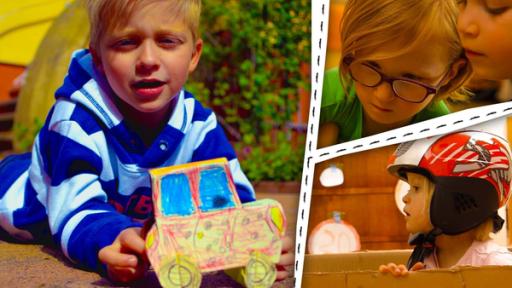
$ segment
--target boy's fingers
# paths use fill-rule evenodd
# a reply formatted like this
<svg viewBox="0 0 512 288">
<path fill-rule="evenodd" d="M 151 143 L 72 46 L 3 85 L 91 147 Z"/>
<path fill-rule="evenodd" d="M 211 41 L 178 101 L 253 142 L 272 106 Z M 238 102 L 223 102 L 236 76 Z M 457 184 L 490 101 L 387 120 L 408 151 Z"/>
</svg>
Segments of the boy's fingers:
<svg viewBox="0 0 512 288">
<path fill-rule="evenodd" d="M 289 266 L 294 264 L 295 256 L 293 253 L 284 253 L 286 254 L 281 254 L 280 258 L 278 262 L 278 265 L 285 266 Z"/>
<path fill-rule="evenodd" d="M 103 263 L 107 264 L 109 266 L 126 267 L 133 268 L 137 267 L 138 261 L 137 257 L 134 255 L 121 253 L 109 246 L 105 247 L 105 248 L 101 249 L 98 255 L 99 260 Z"/>
<path fill-rule="evenodd" d="M 143 255 L 145 250 L 145 243 L 144 239 L 140 236 L 141 228 L 132 228 L 134 229 L 129 229 L 123 230 L 119 236 L 119 239 L 121 246 L 124 250 L 129 249 L 127 250 L 137 253 L 135 254 Z"/>
<path fill-rule="evenodd" d="M 131 268 L 111 267 L 113 268 L 109 268 L 108 273 L 109 279 L 115 282 L 124 283 L 130 282 L 138 278 L 139 278 L 139 274 L 135 268 Z"/>
<path fill-rule="evenodd" d="M 286 236 L 285 235 L 282 239 L 282 246 L 281 250 L 284 251 L 293 251 L 294 247 L 294 244 L 291 238 L 292 237 Z"/>
<path fill-rule="evenodd" d="M 281 281 L 287 278 L 289 274 L 287 270 L 283 270 L 281 271 L 277 271 L 276 276 L 276 281 Z"/>
</svg>

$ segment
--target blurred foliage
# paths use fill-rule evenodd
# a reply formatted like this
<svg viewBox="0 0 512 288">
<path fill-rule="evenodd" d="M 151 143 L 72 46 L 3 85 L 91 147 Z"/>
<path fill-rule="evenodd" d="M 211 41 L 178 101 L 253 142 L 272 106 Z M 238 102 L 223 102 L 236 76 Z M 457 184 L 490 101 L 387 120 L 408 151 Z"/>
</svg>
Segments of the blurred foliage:
<svg viewBox="0 0 512 288">
<path fill-rule="evenodd" d="M 242 167 L 252 181 L 263 180 L 299 180 L 302 169 L 304 138 L 293 144 L 291 140 L 293 132 L 288 128 L 299 105 L 299 90 L 306 94 L 310 89 L 309 79 L 311 16 L 310 1 L 258 0 L 204 0 L 202 12 L 202 37 L 205 43 L 200 63 L 196 71 L 191 75 L 187 88 L 202 102 L 214 109 L 240 156 Z"/>
<path fill-rule="evenodd" d="M 304 145 L 304 137 L 300 137 L 299 145 L 291 145 L 287 133 L 279 131 L 276 138 L 272 142 L 268 142 L 252 147 L 246 147 L 242 152 L 241 164 L 249 179 L 253 181 L 267 180 L 286 181 L 293 181 L 300 180 L 303 165 Z M 273 146 L 269 147 L 270 143 Z"/>
<path fill-rule="evenodd" d="M 32 147 L 35 138 L 40 129 L 43 127 L 44 123 L 40 118 L 33 118 L 33 122 L 30 126 L 26 126 L 22 123 L 17 122 L 13 126 L 12 131 L 13 129 L 14 139 L 17 139 L 16 146 L 16 151 L 20 151 L 24 152 L 29 151 Z"/>
</svg>

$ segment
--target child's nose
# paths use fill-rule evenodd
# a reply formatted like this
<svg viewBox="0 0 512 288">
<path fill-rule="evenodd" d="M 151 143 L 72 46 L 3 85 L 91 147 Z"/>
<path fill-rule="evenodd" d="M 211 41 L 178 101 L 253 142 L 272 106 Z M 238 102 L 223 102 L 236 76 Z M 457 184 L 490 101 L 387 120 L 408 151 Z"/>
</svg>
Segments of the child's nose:
<svg viewBox="0 0 512 288">
<path fill-rule="evenodd" d="M 475 14 L 471 5 L 461 10 L 458 17 L 457 24 L 457 29 L 459 33 L 462 38 L 467 37 L 476 37 L 479 33 L 479 26 L 477 22 L 480 16 Z"/>
<path fill-rule="evenodd" d="M 459 33 L 461 36 L 462 37 L 476 37 L 479 33 L 479 29 L 478 25 L 475 24 L 477 23 L 469 23 L 463 26 L 463 24 L 458 24 L 458 27 Z"/>
<path fill-rule="evenodd" d="M 409 194 L 408 192 L 407 194 L 406 194 L 402 197 L 402 201 L 406 204 L 410 201 Z"/>
<path fill-rule="evenodd" d="M 137 71 L 140 73 L 145 74 L 150 73 L 158 69 L 159 64 L 158 66 L 157 52 L 151 43 L 146 42 L 141 45 L 140 49 L 141 49 L 139 54 L 137 66 Z"/>
<path fill-rule="evenodd" d="M 395 96 L 394 92 L 390 84 L 384 81 L 383 82 L 374 88 L 374 96 L 380 100 L 378 101 L 384 102 L 388 102 L 394 100 Z"/>
</svg>

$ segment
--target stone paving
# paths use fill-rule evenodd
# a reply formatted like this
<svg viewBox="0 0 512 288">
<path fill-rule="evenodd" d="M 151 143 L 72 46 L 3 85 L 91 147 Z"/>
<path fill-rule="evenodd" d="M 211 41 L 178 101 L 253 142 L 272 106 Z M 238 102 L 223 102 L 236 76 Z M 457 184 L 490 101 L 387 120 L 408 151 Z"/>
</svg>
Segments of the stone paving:
<svg viewBox="0 0 512 288">
<path fill-rule="evenodd" d="M 12 243 L 0 240 L 0 287 L 113 287 L 113 285 L 107 280 L 95 273 L 84 271 L 76 268 L 57 250 L 51 247 L 46 247 L 41 245 Z M 281 202 L 284 208 L 288 222 L 288 227 L 287 232 L 293 239 L 295 236 L 295 227 L 297 212 L 297 206 L 299 195 L 294 193 L 282 193 L 273 195 L 259 192 L 257 198 L 273 198 Z M 218 272 L 204 275 L 202 287 L 241 287 L 223 273 Z M 150 271 L 146 277 L 139 283 L 135 284 L 134 287 L 160 287 L 154 272 Z M 290 277 L 281 282 L 274 283 L 273 287 L 293 287 L 294 283 L 294 279 Z M 289 272 L 293 271 L 293 267 L 289 267 Z M 0 238 L 5 240 L 5 236 Z"/>
</svg>

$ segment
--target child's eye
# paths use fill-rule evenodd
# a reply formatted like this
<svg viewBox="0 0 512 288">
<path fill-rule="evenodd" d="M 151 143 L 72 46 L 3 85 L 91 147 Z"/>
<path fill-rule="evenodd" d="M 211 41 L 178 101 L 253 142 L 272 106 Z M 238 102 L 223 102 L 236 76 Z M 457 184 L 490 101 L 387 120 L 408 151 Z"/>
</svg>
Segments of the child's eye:
<svg viewBox="0 0 512 288">
<path fill-rule="evenodd" d="M 456 3 L 458 5 L 466 6 L 464 5 L 466 5 L 466 0 L 457 0 Z"/>
<path fill-rule="evenodd" d="M 164 47 L 172 48 L 177 46 L 183 42 L 178 39 L 174 38 L 170 38 L 166 37 L 164 38 L 158 39 L 158 42 Z"/>
<path fill-rule="evenodd" d="M 494 15 L 498 15 L 502 14 L 508 10 L 510 8 L 507 6 L 499 7 L 495 7 L 497 8 L 487 6 L 486 9 L 489 14 Z"/>
<path fill-rule="evenodd" d="M 115 42 L 116 43 L 112 46 L 115 48 L 122 49 L 128 49 L 137 45 L 137 41 L 136 41 L 133 39 L 122 39 Z"/>
<path fill-rule="evenodd" d="M 510 7 L 510 1 L 502 0 L 488 0 L 484 1 L 485 8 L 488 13 L 492 15 L 499 15 L 507 11 Z"/>
</svg>

